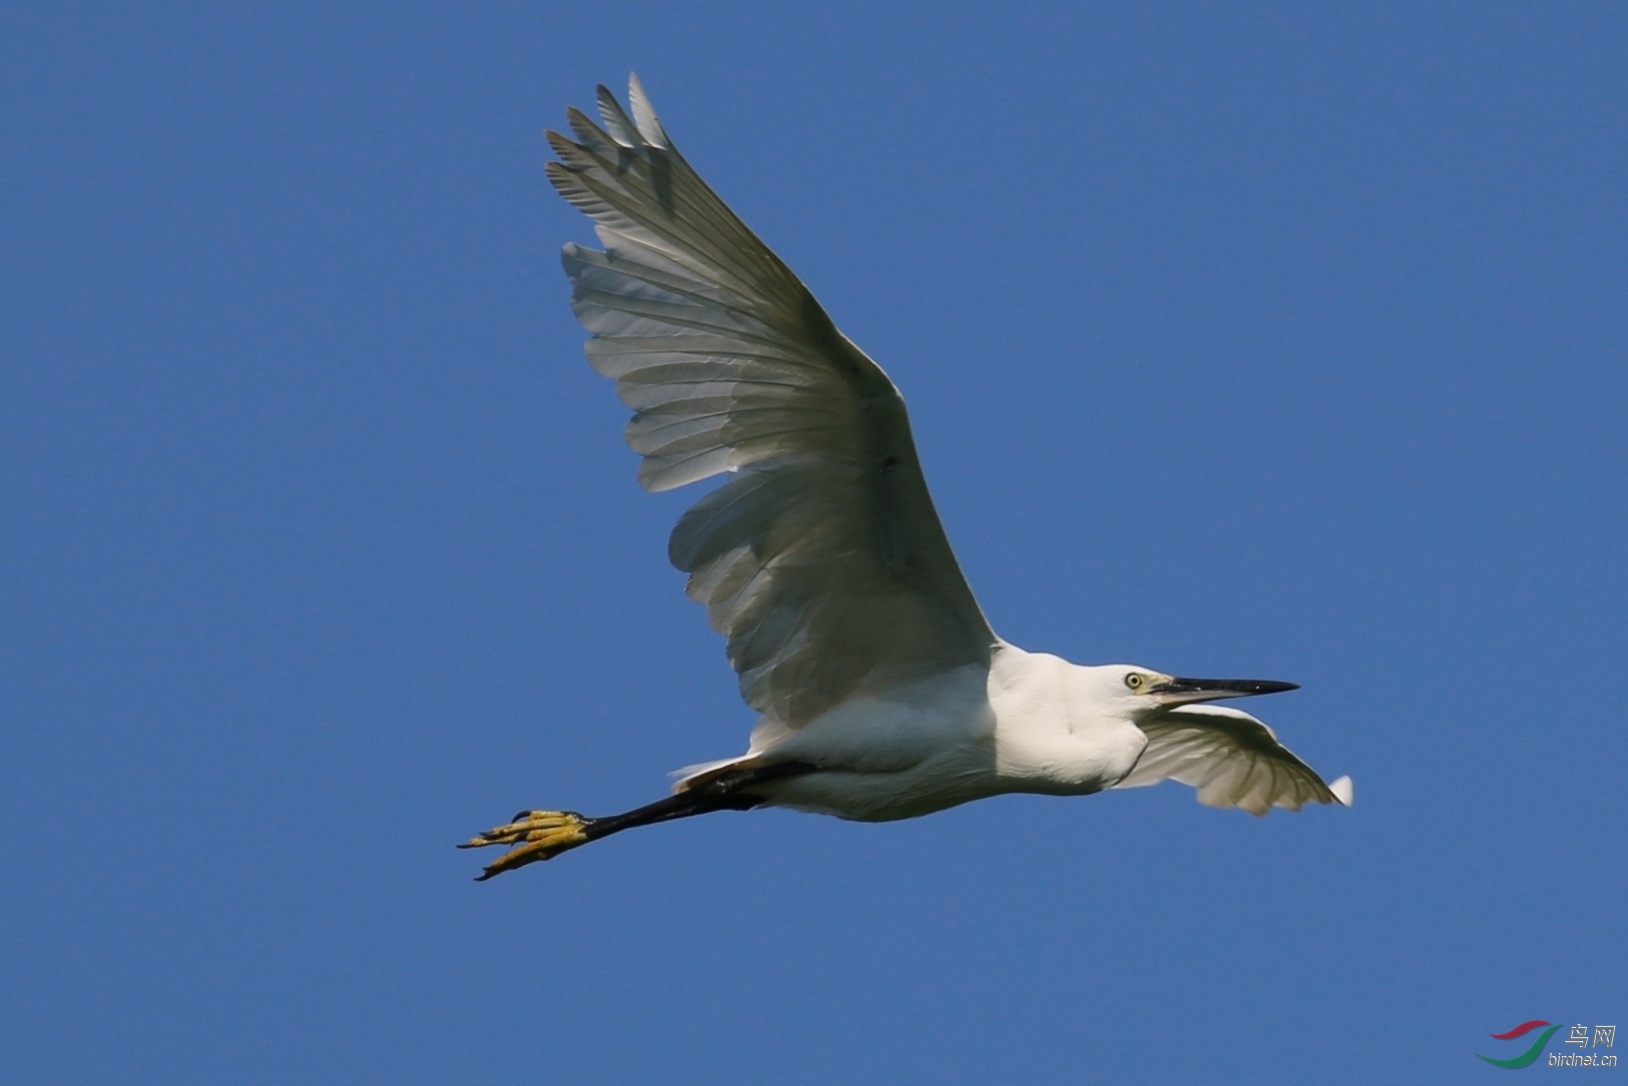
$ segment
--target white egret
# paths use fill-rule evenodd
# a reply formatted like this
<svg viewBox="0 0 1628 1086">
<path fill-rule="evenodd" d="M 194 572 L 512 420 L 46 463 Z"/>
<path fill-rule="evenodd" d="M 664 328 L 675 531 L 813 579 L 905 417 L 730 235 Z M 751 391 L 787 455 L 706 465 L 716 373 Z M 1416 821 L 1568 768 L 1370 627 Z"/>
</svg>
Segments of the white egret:
<svg viewBox="0 0 1628 1086">
<path fill-rule="evenodd" d="M 806 287 L 721 201 L 675 149 L 635 76 L 630 82 L 631 117 L 604 86 L 597 89 L 601 127 L 573 108 L 567 116 L 577 140 L 547 133 L 560 161 L 547 164 L 556 190 L 594 221 L 604 252 L 568 244 L 562 252 L 576 314 L 589 332 L 587 358 L 635 412 L 627 430 L 644 488 L 657 492 L 725 473 L 730 479 L 689 508 L 672 533 L 668 553 L 722 636 L 746 703 L 760 714 L 744 755 L 687 768 L 665 799 L 620 815 L 594 818 L 567 811 L 527 810 L 462 846 L 515 845 L 484 871 L 483 879 L 635 826 L 716 811 L 776 806 L 866 821 L 902 820 L 1003 793 L 1082 795 L 1173 779 L 1197 788 L 1200 802 L 1263 814 L 1273 806 L 1352 802 L 1349 777 L 1327 784 L 1253 716 L 1203 702 L 1295 689 L 1290 682 L 1183 678 L 1131 665 L 1082 666 L 1010 645 L 992 631 L 963 577 L 929 497 L 900 394 L 883 371 L 838 330 Z"/>
</svg>

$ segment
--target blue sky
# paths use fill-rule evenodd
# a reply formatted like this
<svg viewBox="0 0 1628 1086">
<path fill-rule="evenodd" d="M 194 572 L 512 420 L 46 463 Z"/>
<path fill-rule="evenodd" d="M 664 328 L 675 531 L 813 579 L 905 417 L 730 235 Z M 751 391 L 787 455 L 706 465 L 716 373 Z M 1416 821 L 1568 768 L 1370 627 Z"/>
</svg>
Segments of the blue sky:
<svg viewBox="0 0 1628 1086">
<path fill-rule="evenodd" d="M 1479 1081 L 1508 1073 L 1473 1058 L 1522 1020 L 1613 1024 L 1625 1015 L 1625 733 L 1617 698 L 1625 646 L 1628 10 L 1613 4 L 871 5 L 484 3 L 480 5 L 13 5 L 0 18 L 0 636 L 0 1079 L 33 1083 L 827 1083 Z M 718 642 L 664 560 L 666 531 L 694 494 L 642 494 L 612 389 L 584 364 L 556 252 L 590 230 L 544 183 L 542 130 L 637 69 L 680 148 L 903 388 L 943 521 L 994 628 L 1024 647 L 1181 673 L 1291 679 L 1305 688 L 1252 705 L 1317 769 L 1356 778 L 1356 808 L 1253 817 L 1203 808 L 1177 784 L 1081 800 L 1011 797 L 884 827 L 766 811 L 653 827 L 483 885 L 454 843 L 524 805 L 612 812 L 657 798 L 671 768 L 741 750 L 750 722 Z"/>
</svg>

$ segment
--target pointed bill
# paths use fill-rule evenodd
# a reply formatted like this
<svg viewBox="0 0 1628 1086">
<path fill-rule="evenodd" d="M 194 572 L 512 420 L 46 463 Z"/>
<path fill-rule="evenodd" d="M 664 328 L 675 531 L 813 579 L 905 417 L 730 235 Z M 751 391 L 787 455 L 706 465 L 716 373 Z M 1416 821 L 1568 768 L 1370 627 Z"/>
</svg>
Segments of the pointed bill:
<svg viewBox="0 0 1628 1086">
<path fill-rule="evenodd" d="M 1280 681 L 1232 679 L 1207 679 L 1174 677 L 1149 689 L 1148 693 L 1159 697 L 1166 705 L 1177 705 L 1282 692 L 1298 689 L 1298 684 Z"/>
</svg>

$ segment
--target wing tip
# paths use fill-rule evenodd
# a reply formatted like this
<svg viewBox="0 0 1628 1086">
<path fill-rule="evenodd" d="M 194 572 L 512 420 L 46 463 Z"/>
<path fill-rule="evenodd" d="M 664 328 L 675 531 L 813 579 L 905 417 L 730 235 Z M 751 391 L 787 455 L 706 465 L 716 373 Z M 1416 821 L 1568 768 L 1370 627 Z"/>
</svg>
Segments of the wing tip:
<svg viewBox="0 0 1628 1086">
<path fill-rule="evenodd" d="M 635 127 L 648 143 L 655 147 L 666 149 L 670 149 L 670 142 L 650 100 L 649 96 L 637 74 L 629 72 L 628 101 Z"/>
<path fill-rule="evenodd" d="M 1353 806 L 1353 781 L 1349 775 L 1343 775 L 1328 785 L 1330 791 L 1343 807 L 1349 808 Z"/>
</svg>

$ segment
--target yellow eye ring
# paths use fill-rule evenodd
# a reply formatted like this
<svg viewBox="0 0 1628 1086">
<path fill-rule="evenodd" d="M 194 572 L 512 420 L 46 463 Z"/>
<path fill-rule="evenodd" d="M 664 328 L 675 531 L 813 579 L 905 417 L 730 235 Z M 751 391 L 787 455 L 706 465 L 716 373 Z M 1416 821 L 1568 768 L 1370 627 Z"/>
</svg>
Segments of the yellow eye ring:
<svg viewBox="0 0 1628 1086">
<path fill-rule="evenodd" d="M 1145 677 L 1139 673 L 1132 673 L 1127 675 L 1124 680 L 1126 686 L 1132 690 L 1138 690 L 1145 684 Z"/>
</svg>

